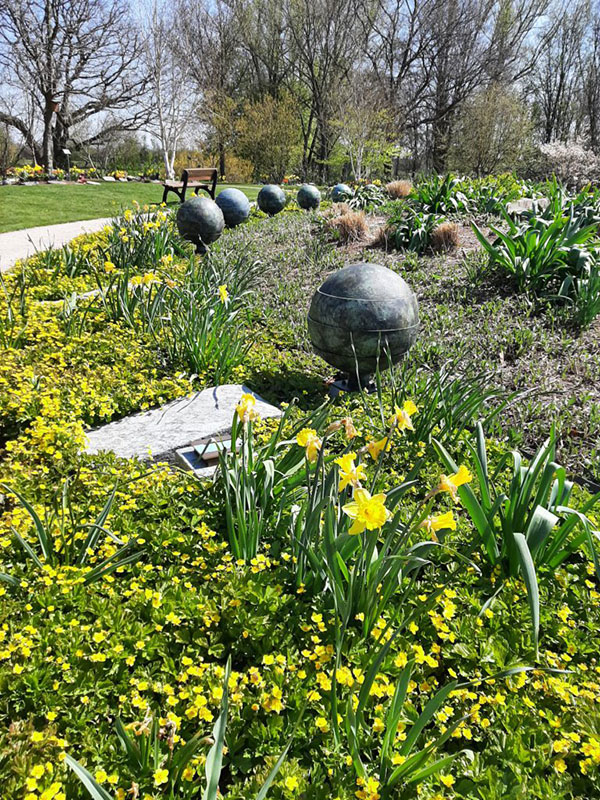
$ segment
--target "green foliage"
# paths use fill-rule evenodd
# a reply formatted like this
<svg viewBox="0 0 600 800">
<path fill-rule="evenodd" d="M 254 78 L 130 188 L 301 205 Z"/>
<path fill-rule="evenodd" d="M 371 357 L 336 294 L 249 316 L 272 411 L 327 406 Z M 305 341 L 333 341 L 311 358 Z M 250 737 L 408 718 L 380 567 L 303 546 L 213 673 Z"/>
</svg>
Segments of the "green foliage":
<svg viewBox="0 0 600 800">
<path fill-rule="evenodd" d="M 116 486 L 106 501 L 100 513 L 94 522 L 84 522 L 76 516 L 70 489 L 71 484 L 68 478 L 64 481 L 62 490 L 55 493 L 51 509 L 45 509 L 43 521 L 29 501 L 15 489 L 4 485 L 5 489 L 15 496 L 30 518 L 33 525 L 38 550 L 12 525 L 12 533 L 24 552 L 36 568 L 43 571 L 46 567 L 71 566 L 81 569 L 85 567 L 90 555 L 94 555 L 102 536 L 107 537 L 121 547 L 91 569 L 85 570 L 84 583 L 92 583 L 121 568 L 138 560 L 142 555 L 142 551 L 138 548 L 134 550 L 132 541 L 124 542 L 104 527 L 111 510 L 117 488 Z M 13 579 L 3 574 L 0 579 L 12 583 Z"/>
<path fill-rule="evenodd" d="M 370 210 L 375 209 L 383 205 L 388 201 L 388 197 L 383 187 L 374 183 L 368 183 L 366 184 L 360 184 L 356 186 L 352 197 L 344 201 L 352 210 Z"/>
<path fill-rule="evenodd" d="M 469 211 L 468 199 L 462 191 L 459 179 L 450 174 L 443 176 L 433 174 L 419 180 L 411 197 L 411 203 L 421 211 L 430 214 L 449 214 Z"/>
<path fill-rule="evenodd" d="M 387 245 L 394 249 L 401 250 L 410 250 L 422 254 L 429 246 L 433 230 L 445 220 L 443 216 L 433 213 L 426 213 L 412 208 L 401 201 L 398 209 L 393 212 L 388 221 L 385 233 L 385 240 Z"/>
<path fill-rule="evenodd" d="M 511 276 L 518 290 L 536 297 L 555 297 L 564 292 L 565 282 L 583 273 L 592 254 L 587 247 L 596 234 L 597 224 L 588 224 L 576 215 L 573 207 L 567 217 L 561 213 L 549 219 L 539 215 L 519 224 L 506 215 L 507 232 L 491 227 L 492 232 L 497 238 L 492 244 L 473 222 L 473 228 L 479 241 L 489 256 L 490 262 Z"/>
<path fill-rule="evenodd" d="M 517 450 L 507 454 L 490 475 L 483 427 L 479 422 L 476 429 L 476 443 L 468 445 L 473 460 L 478 498 L 468 484 L 459 487 L 458 491 L 463 504 L 480 537 L 483 552 L 491 567 L 498 567 L 503 578 L 522 576 L 526 584 L 532 619 L 534 645 L 537 653 L 539 630 L 539 596 L 536 569 L 546 566 L 555 571 L 586 542 L 598 569 L 594 538 L 600 537 L 587 516 L 600 499 L 600 493 L 592 497 L 579 509 L 570 506 L 573 484 L 567 479 L 565 470 L 555 462 L 555 443 L 554 432 L 526 466 Z M 435 447 L 448 469 L 455 471 L 459 468 L 442 445 L 434 439 Z M 512 461 L 512 472 L 508 489 L 504 489 L 501 474 L 510 457 Z M 575 530 L 579 525 L 583 530 L 575 534 Z"/>
</svg>

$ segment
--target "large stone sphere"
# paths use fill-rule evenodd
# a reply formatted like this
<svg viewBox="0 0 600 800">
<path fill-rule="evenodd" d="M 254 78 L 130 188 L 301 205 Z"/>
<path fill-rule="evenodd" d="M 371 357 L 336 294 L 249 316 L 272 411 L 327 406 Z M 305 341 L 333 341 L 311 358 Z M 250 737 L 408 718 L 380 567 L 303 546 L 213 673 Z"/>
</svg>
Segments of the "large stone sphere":
<svg viewBox="0 0 600 800">
<path fill-rule="evenodd" d="M 234 188 L 227 188 L 218 194 L 215 201 L 221 210 L 223 214 L 227 227 L 234 227 L 247 220 L 250 212 L 250 204 L 248 198 L 241 190 Z"/>
<path fill-rule="evenodd" d="M 261 188 L 257 198 L 257 202 L 259 209 L 271 216 L 280 212 L 286 206 L 286 197 L 284 192 L 278 185 L 268 184 Z"/>
<path fill-rule="evenodd" d="M 316 209 L 319 207 L 321 199 L 321 194 L 318 188 L 312 184 L 303 184 L 298 191 L 297 196 L 297 202 L 300 207 L 305 210 Z"/>
<path fill-rule="evenodd" d="M 346 184 L 342 183 L 337 183 L 333 188 L 331 192 L 331 198 L 333 202 L 343 202 L 351 198 L 354 194 L 352 189 Z"/>
<path fill-rule="evenodd" d="M 210 244 L 219 238 L 224 228 L 225 222 L 222 211 L 212 199 L 200 196 L 195 196 L 181 204 L 177 213 L 177 226 L 181 236 L 195 243 L 199 241 L 204 245 Z"/>
<path fill-rule="evenodd" d="M 354 263 L 331 274 L 313 296 L 308 315 L 308 330 L 315 351 L 328 363 L 353 377 L 358 373 L 362 385 L 377 369 L 379 352 L 379 367 L 384 370 L 388 365 L 388 350 L 392 363 L 396 363 L 410 349 L 417 337 L 419 322 L 418 304 L 414 293 L 400 276 L 386 267 L 372 263 Z"/>
</svg>

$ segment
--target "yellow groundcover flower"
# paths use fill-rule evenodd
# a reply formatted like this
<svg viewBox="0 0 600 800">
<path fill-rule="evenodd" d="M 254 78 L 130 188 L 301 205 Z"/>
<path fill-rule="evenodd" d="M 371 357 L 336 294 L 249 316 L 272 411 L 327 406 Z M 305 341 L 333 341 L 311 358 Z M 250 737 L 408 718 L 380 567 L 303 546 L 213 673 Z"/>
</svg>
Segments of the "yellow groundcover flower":
<svg viewBox="0 0 600 800">
<path fill-rule="evenodd" d="M 225 285 L 220 285 L 218 288 L 220 299 L 223 304 L 226 304 L 229 298 L 229 296 L 226 283 Z"/>
<path fill-rule="evenodd" d="M 360 485 L 360 481 L 366 478 L 365 466 L 361 464 L 355 465 L 354 460 L 356 457 L 356 452 L 350 452 L 338 458 L 333 462 L 340 467 L 340 479 L 338 491 L 343 491 L 349 484 L 357 489 Z"/>
<path fill-rule="evenodd" d="M 318 436 L 316 430 L 311 428 L 304 428 L 298 433 L 296 441 L 298 445 L 306 449 L 306 458 L 311 462 L 315 462 L 322 445 L 322 441 Z"/>
<path fill-rule="evenodd" d="M 169 775 L 168 769 L 157 769 L 154 773 L 154 785 L 157 787 L 167 782 Z"/>
<path fill-rule="evenodd" d="M 412 423 L 411 416 L 417 413 L 418 409 L 412 400 L 406 400 L 401 410 L 396 404 L 394 415 L 389 419 L 389 424 L 398 428 L 398 430 L 403 431 L 407 429 L 415 431 Z"/>
<path fill-rule="evenodd" d="M 447 512 L 439 515 L 428 516 L 418 527 L 426 529 L 430 533 L 434 533 L 439 530 L 445 529 L 456 530 L 456 521 L 451 510 Z"/>
<path fill-rule="evenodd" d="M 244 393 L 241 398 L 241 399 L 236 408 L 236 410 L 241 421 L 245 423 L 259 418 L 259 414 L 255 409 L 256 403 L 256 399 L 251 393 Z"/>
<path fill-rule="evenodd" d="M 365 530 L 378 530 L 389 519 L 391 515 L 389 511 L 385 506 L 386 495 L 382 493 L 372 496 L 367 490 L 360 488 L 355 491 L 353 501 L 343 506 L 343 510 L 354 522 L 349 530 L 349 534 L 353 535 L 361 533 Z"/>
</svg>

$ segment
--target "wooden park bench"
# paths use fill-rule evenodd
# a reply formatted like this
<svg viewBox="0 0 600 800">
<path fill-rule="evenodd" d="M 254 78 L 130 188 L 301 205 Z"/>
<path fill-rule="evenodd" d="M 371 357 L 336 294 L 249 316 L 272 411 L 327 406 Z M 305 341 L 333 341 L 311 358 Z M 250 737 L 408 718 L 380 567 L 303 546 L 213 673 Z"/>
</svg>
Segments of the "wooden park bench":
<svg viewBox="0 0 600 800">
<path fill-rule="evenodd" d="M 168 192 L 174 192 L 179 198 L 184 203 L 187 189 L 194 189 L 196 195 L 201 189 L 207 191 L 214 201 L 218 173 L 216 168 L 190 168 L 183 170 L 181 181 L 166 180 L 163 185 L 164 187 L 162 202 L 166 204 Z"/>
</svg>

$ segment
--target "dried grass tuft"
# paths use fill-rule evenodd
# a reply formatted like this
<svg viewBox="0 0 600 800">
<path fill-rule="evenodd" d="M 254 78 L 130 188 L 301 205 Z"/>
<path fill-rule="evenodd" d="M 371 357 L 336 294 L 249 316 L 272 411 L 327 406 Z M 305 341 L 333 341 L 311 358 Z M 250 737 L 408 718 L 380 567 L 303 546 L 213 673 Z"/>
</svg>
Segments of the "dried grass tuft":
<svg viewBox="0 0 600 800">
<path fill-rule="evenodd" d="M 386 185 L 386 189 L 391 198 L 396 199 L 401 199 L 409 196 L 413 187 L 411 182 L 407 180 L 398 180 L 390 182 Z"/>
<path fill-rule="evenodd" d="M 357 212 L 349 211 L 339 216 L 328 220 L 327 225 L 329 229 L 338 233 L 339 241 L 342 244 L 347 244 L 355 242 L 364 241 L 369 236 L 369 229 L 364 212 Z"/>
<path fill-rule="evenodd" d="M 430 245 L 432 249 L 438 252 L 447 252 L 457 247 L 459 243 L 459 231 L 458 227 L 455 223 L 445 222 L 436 227 L 432 232 L 430 241 Z"/>
</svg>

